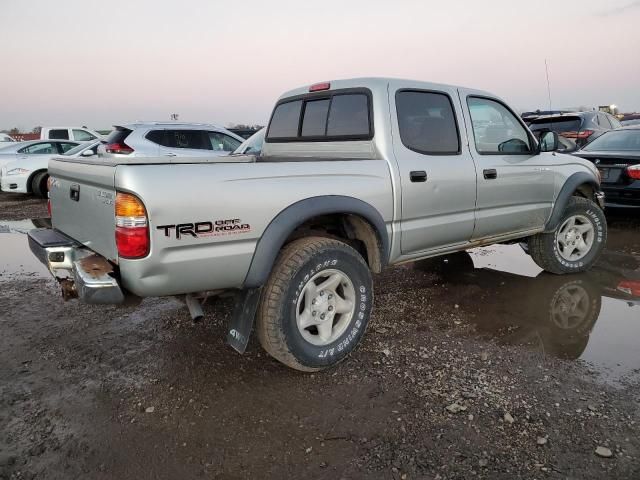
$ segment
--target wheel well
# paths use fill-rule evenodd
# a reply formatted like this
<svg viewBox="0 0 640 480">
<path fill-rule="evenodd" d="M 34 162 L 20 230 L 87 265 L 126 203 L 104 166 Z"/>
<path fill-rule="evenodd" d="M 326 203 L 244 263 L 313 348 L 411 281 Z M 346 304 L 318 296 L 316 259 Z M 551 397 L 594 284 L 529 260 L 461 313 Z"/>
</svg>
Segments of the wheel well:
<svg viewBox="0 0 640 480">
<path fill-rule="evenodd" d="M 367 262 L 371 270 L 376 273 L 381 272 L 383 264 L 382 249 L 382 242 L 374 227 L 365 219 L 357 215 L 340 213 L 316 216 L 305 221 L 294 230 L 285 241 L 285 245 L 297 239 L 309 236 L 323 236 L 337 239 L 346 243 L 360 253 Z"/>
<path fill-rule="evenodd" d="M 47 172 L 47 169 L 41 169 L 33 172 L 29 177 L 26 185 L 28 194 L 29 193 L 33 193 L 32 184 L 34 178 L 39 174 L 43 172 Z"/>
<path fill-rule="evenodd" d="M 594 198 L 595 190 L 593 186 L 587 183 L 584 183 L 577 187 L 572 196 L 577 196 L 585 198 L 591 200 Z"/>
</svg>

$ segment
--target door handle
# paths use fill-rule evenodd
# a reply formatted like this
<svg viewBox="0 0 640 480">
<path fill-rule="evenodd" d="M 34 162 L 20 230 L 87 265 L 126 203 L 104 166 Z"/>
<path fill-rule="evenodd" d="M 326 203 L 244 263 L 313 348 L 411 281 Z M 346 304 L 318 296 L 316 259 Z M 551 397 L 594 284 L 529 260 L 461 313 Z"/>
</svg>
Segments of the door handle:
<svg viewBox="0 0 640 480">
<path fill-rule="evenodd" d="M 410 174 L 410 178 L 411 182 L 415 182 L 417 183 L 422 182 L 426 182 L 427 178 L 427 174 L 426 171 L 411 171 Z"/>
<path fill-rule="evenodd" d="M 174 157 L 177 155 L 174 153 L 167 153 L 162 156 Z"/>
<path fill-rule="evenodd" d="M 483 172 L 484 178 L 487 179 L 496 179 L 497 177 L 497 173 L 496 169 L 484 169 Z"/>
</svg>

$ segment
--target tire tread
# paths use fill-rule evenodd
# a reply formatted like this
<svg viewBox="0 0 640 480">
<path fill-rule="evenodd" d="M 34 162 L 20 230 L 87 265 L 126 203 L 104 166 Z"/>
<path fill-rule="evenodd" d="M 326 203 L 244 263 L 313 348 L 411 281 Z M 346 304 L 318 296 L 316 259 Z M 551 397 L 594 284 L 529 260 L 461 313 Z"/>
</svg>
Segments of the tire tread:
<svg viewBox="0 0 640 480">
<path fill-rule="evenodd" d="M 281 307 L 288 289 L 288 285 L 297 270 L 303 266 L 313 256 L 328 248 L 345 250 L 357 257 L 368 270 L 368 267 L 358 252 L 343 242 L 331 238 L 314 236 L 302 238 L 291 242 L 282 249 L 264 288 L 263 294 L 257 314 L 257 332 L 260 343 L 269 355 L 291 368 L 302 371 L 311 372 L 319 370 L 323 367 L 310 367 L 302 364 L 289 349 L 280 319 Z"/>
</svg>

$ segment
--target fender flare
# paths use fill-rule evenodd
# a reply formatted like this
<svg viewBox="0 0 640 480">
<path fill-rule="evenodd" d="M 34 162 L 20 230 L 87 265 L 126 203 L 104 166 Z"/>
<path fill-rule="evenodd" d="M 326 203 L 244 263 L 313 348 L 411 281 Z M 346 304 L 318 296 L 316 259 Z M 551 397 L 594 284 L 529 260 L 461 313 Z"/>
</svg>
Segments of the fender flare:
<svg viewBox="0 0 640 480">
<path fill-rule="evenodd" d="M 361 216 L 370 223 L 376 232 L 380 242 L 381 250 L 380 254 L 383 266 L 387 264 L 390 252 L 388 235 L 385 222 L 377 209 L 364 201 L 351 197 L 334 195 L 307 198 L 297 202 L 282 210 L 269 224 L 258 242 L 247 274 L 242 288 L 256 288 L 262 286 L 267 280 L 277 256 L 289 235 L 300 225 L 311 218 L 322 215 L 333 214 L 349 214 Z"/>
<path fill-rule="evenodd" d="M 562 217 L 564 211 L 569 200 L 578 187 L 582 185 L 587 184 L 594 188 L 597 192 L 601 189 L 595 175 L 584 172 L 577 172 L 568 177 L 561 189 L 557 197 L 550 217 L 545 226 L 544 232 L 546 233 L 554 231 L 557 227 Z"/>
</svg>

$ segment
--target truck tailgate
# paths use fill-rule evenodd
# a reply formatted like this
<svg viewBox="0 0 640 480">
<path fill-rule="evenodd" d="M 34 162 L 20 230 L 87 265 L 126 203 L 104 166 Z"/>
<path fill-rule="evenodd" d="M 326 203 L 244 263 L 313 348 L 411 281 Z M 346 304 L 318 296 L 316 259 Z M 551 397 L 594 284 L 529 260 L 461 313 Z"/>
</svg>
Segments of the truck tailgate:
<svg viewBox="0 0 640 480">
<path fill-rule="evenodd" d="M 49 193 L 51 202 L 53 227 L 108 259 L 117 262 L 117 251 L 115 241 L 115 214 L 114 210 L 115 196 L 114 179 L 116 167 L 112 165 L 90 163 L 79 159 L 59 160 L 50 160 L 49 167 L 49 174 L 53 178 Z"/>
</svg>

